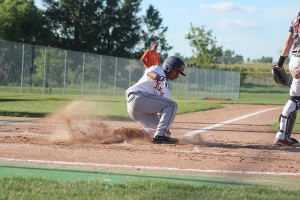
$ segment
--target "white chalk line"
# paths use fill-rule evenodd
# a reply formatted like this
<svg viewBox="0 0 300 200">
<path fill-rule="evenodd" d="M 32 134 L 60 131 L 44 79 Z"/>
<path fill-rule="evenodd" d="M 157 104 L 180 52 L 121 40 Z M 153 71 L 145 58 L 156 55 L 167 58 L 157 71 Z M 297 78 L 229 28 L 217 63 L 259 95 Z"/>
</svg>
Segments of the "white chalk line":
<svg viewBox="0 0 300 200">
<path fill-rule="evenodd" d="M 300 176 L 300 173 L 280 172 L 270 172 L 248 171 L 240 171 L 218 170 L 205 170 L 201 169 L 181 168 L 167 167 L 145 166 L 135 166 L 129 165 L 123 164 L 125 165 L 107 164 L 88 163 L 74 162 L 54 161 L 40 160 L 24 159 L 4 158 L 0 158 L 1 161 L 14 162 L 30 163 L 47 164 L 65 165 L 80 166 L 85 166 L 115 168 L 136 169 L 150 170 L 171 171 L 193 172 L 210 173 L 234 174 L 251 175 L 266 175 L 287 176 Z"/>
<path fill-rule="evenodd" d="M 271 111 L 282 107 L 275 107 L 277 108 L 272 108 L 264 110 L 259 111 L 254 113 L 252 113 L 235 118 L 222 122 L 206 127 L 200 129 L 187 133 L 184 134 L 184 136 L 193 136 L 204 132 L 208 130 L 209 130 L 222 126 L 226 124 L 229 124 L 233 122 L 248 118 L 265 112 Z"/>
</svg>

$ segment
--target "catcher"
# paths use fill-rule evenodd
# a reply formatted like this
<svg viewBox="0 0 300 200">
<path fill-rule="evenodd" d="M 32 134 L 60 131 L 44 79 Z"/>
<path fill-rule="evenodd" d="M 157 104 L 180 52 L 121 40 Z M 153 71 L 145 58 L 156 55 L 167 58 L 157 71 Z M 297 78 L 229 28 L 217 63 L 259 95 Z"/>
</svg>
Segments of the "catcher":
<svg viewBox="0 0 300 200">
<path fill-rule="evenodd" d="M 173 122 L 177 112 L 178 106 L 176 102 L 169 99 L 171 95 L 171 85 L 170 81 L 177 79 L 180 73 L 185 76 L 184 72 L 185 64 L 179 57 L 171 56 L 164 61 L 162 66 L 158 65 L 151 66 L 146 71 L 139 81 L 135 84 L 127 89 L 126 93 L 127 103 L 127 109 L 131 118 L 137 122 L 148 132 L 155 130 L 153 137 L 153 143 L 161 143 L 174 144 L 178 143 L 178 139 L 170 137 L 169 128 Z"/>
<path fill-rule="evenodd" d="M 287 76 L 284 71 L 284 63 L 292 48 L 292 55 L 289 64 L 289 70 L 293 78 L 290 87 L 290 97 L 284 107 L 282 112 L 280 116 L 280 129 L 277 133 L 275 138 L 274 145 L 286 146 L 300 146 L 299 142 L 295 139 L 291 137 L 292 130 L 297 116 L 297 112 L 300 107 L 300 34 L 300 11 L 298 15 L 293 21 L 291 25 L 284 45 L 277 65 L 274 66 L 272 70 L 274 79 L 276 83 L 282 86 L 289 86 L 289 80 Z"/>
</svg>

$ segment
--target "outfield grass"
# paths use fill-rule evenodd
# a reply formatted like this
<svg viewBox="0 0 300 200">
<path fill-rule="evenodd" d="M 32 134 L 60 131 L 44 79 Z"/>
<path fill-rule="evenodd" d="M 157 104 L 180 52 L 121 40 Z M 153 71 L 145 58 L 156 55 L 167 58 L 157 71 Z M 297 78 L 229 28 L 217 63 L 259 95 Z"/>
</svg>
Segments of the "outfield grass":
<svg viewBox="0 0 300 200">
<path fill-rule="evenodd" d="M 115 118 L 129 118 L 127 111 L 125 98 L 123 97 L 92 96 L 76 96 L 54 95 L 36 95 L 24 94 L 0 93 L 0 115 L 3 116 L 31 117 L 43 117 L 49 114 L 57 111 L 65 107 L 69 104 L 74 101 L 84 101 L 86 106 L 92 107 L 93 112 L 88 114 L 98 117 Z M 216 102 L 200 100 L 178 100 L 179 107 L 178 114 L 203 110 L 213 109 L 223 107 L 220 103 Z"/>
</svg>

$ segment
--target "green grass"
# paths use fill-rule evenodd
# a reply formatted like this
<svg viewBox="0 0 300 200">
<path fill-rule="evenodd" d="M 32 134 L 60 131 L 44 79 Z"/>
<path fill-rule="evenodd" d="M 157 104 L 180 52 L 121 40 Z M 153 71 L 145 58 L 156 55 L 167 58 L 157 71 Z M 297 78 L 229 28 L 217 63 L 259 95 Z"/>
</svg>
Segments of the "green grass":
<svg viewBox="0 0 300 200">
<path fill-rule="evenodd" d="M 207 185 L 195 186 L 187 184 L 173 183 L 162 181 L 137 181 L 126 184 L 111 184 L 104 182 L 94 180 L 92 181 L 60 181 L 43 179 L 27 178 L 0 178 L 0 199 L 47 199 L 51 196 L 51 199 L 107 199 L 121 200 L 128 199 L 142 199 L 146 200 L 155 199 L 170 199 L 174 200 L 191 199 L 246 199 L 254 199 L 258 200 L 263 199 L 299 199 L 300 194 L 300 190 L 290 190 L 265 188 L 257 186 L 211 186 Z"/>
<path fill-rule="evenodd" d="M 90 115 L 98 117 L 107 118 L 129 119 L 126 106 L 126 102 L 124 97 L 117 97 L 113 98 L 105 96 L 76 96 L 54 95 L 36 95 L 22 94 L 0 93 L 0 115 L 3 116 L 28 117 L 43 117 L 49 114 L 65 108 L 72 102 L 77 101 L 81 101 L 80 105 L 81 105 L 85 108 L 81 108 L 83 114 Z M 178 100 L 179 107 L 178 114 L 203 110 L 213 109 L 222 107 L 219 103 L 206 101 L 202 100 Z"/>
<path fill-rule="evenodd" d="M 25 178 L 20 175 L 16 177 L 4 177 L 0 178 L 0 199 L 102 199 L 206 199 L 299 199 L 300 191 L 298 188 L 291 190 L 281 188 L 275 186 L 270 187 L 259 185 L 223 186 L 203 184 L 204 185 L 194 185 L 161 181 L 135 181 L 124 183 L 117 183 L 113 184 L 95 180 L 65 180 L 34 178 Z M 8 93 L 0 92 L 0 115 L 11 116 L 43 117 L 49 114 L 65 108 L 73 101 L 84 101 L 82 110 L 92 110 L 88 113 L 81 113 L 90 115 L 115 119 L 119 118 L 131 120 L 129 119 L 126 109 L 125 97 L 91 96 L 48 95 L 40 95 Z M 223 107 L 223 104 L 251 104 L 274 105 L 283 106 L 289 97 L 287 88 L 246 87 L 242 87 L 239 100 L 213 101 L 195 99 L 189 100 L 177 100 L 179 107 L 178 114 L 218 108 Z M 295 125 L 295 131 L 300 131 L 299 118 L 298 118 Z M 270 129 L 278 130 L 278 123 L 271 125 Z"/>
</svg>

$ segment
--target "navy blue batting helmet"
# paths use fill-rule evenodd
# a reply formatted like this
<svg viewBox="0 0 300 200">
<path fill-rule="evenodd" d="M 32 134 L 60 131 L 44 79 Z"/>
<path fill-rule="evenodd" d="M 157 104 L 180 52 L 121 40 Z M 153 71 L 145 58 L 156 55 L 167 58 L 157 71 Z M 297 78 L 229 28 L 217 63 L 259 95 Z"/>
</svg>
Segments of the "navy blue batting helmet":
<svg viewBox="0 0 300 200">
<path fill-rule="evenodd" d="M 175 56 L 170 56 L 163 62 L 162 67 L 166 73 L 170 73 L 173 69 L 177 68 L 180 69 L 180 74 L 184 76 L 186 76 L 185 72 L 184 74 L 185 63 L 179 58 Z"/>
</svg>

